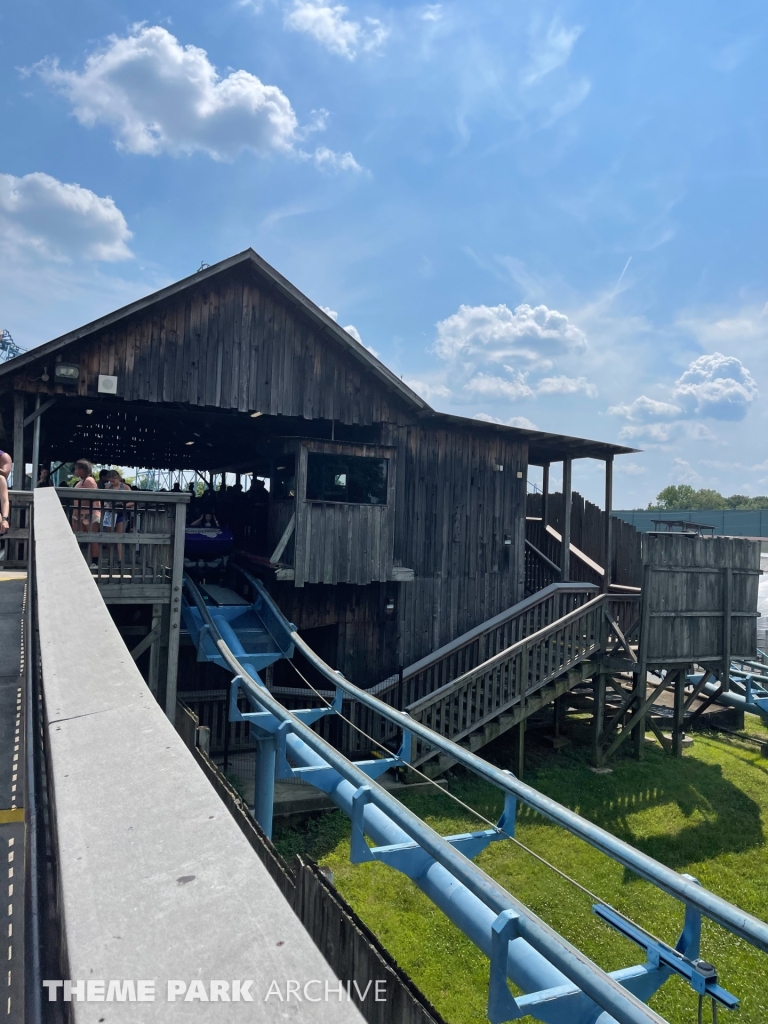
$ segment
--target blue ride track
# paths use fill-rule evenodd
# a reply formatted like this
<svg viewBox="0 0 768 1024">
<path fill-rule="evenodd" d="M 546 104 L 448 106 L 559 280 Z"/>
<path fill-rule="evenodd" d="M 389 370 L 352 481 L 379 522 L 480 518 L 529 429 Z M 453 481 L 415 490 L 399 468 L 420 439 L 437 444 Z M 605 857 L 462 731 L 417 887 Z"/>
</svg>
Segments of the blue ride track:
<svg viewBox="0 0 768 1024">
<path fill-rule="evenodd" d="M 739 1000 L 719 985 L 715 967 L 699 958 L 702 914 L 767 953 L 768 925 L 701 887 L 692 877 L 678 874 L 537 791 L 358 688 L 321 660 L 302 640 L 256 578 L 240 568 L 248 599 L 221 587 L 199 587 L 185 576 L 181 616 L 202 661 L 210 661 L 232 672 L 229 721 L 248 721 L 257 748 L 254 817 L 271 837 L 275 779 L 299 778 L 324 792 L 352 821 L 350 856 L 353 863 L 378 860 L 408 876 L 491 961 L 487 1018 L 497 1024 L 528 1015 L 547 1024 L 659 1024 L 664 1020 L 645 1003 L 674 973 L 688 982 L 699 1001 L 712 1000 L 712 1007 L 737 1008 Z M 637 944 L 645 953 L 645 962 L 613 972 L 605 972 L 480 869 L 472 860 L 491 843 L 514 837 L 517 801 L 521 801 L 682 902 L 685 910 L 677 944 L 670 946 L 607 905 L 596 903 L 592 911 L 615 931 Z M 390 768 L 408 765 L 412 735 L 424 739 L 500 789 L 505 797 L 504 812 L 495 827 L 443 838 L 375 781 Z M 359 700 L 402 728 L 402 743 L 396 755 L 359 762 L 349 761 L 310 727 L 322 717 L 339 714 L 344 696 Z M 269 692 L 258 673 L 282 658 L 291 659 L 297 649 L 336 689 L 331 706 L 289 711 Z M 250 711 L 240 711 L 237 698 L 246 696 Z M 524 994 L 513 996 L 508 979 Z"/>
</svg>

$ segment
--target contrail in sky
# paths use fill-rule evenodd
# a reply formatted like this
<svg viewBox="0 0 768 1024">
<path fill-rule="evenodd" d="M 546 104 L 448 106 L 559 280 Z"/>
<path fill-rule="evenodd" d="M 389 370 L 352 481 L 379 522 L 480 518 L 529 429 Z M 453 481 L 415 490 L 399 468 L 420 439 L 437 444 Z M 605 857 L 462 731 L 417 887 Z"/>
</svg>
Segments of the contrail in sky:
<svg viewBox="0 0 768 1024">
<path fill-rule="evenodd" d="M 633 256 L 630 256 L 627 261 L 617 282 L 612 293 L 610 301 L 612 302 L 614 298 L 630 264 Z"/>
</svg>

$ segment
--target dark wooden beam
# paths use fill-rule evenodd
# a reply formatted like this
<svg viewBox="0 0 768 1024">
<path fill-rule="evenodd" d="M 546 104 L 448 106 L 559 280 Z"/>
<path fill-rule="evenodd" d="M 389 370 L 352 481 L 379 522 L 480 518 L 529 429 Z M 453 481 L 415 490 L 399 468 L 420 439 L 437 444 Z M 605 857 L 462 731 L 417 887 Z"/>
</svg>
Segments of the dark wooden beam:
<svg viewBox="0 0 768 1024">
<path fill-rule="evenodd" d="M 613 479 L 613 455 L 608 455 L 605 461 L 605 523 L 603 564 L 604 572 L 602 583 L 602 592 L 608 592 L 612 579 L 612 501 Z"/>
<path fill-rule="evenodd" d="M 550 469 L 549 462 L 543 466 L 542 481 L 542 501 L 541 506 L 542 528 L 545 531 L 548 522 L 549 506 L 549 481 Z"/>
<path fill-rule="evenodd" d="M 13 447 L 13 476 L 12 485 L 15 490 L 25 490 L 24 430 L 24 418 L 25 396 L 20 392 L 14 392 L 14 424 Z"/>
<path fill-rule="evenodd" d="M 562 485 L 563 501 L 563 523 L 561 553 L 561 582 L 567 582 L 570 578 L 570 552 L 571 530 L 572 496 L 572 459 L 570 455 L 563 459 L 563 481 Z"/>
</svg>

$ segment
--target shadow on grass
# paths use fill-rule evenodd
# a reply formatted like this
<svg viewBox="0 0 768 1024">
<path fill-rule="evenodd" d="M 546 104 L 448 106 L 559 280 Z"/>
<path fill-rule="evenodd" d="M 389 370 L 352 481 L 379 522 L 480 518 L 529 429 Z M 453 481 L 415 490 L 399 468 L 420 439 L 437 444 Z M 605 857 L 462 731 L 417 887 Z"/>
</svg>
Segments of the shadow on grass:
<svg viewBox="0 0 768 1024">
<path fill-rule="evenodd" d="M 598 776 L 589 770 L 586 750 L 570 748 L 556 755 L 536 749 L 531 751 L 532 771 L 525 779 L 534 787 L 670 867 L 677 868 L 726 853 L 740 853 L 764 844 L 760 805 L 724 775 L 720 765 L 712 764 L 689 754 L 681 758 L 673 758 L 657 749 L 649 748 L 641 762 L 627 756 L 612 762 L 613 774 Z M 639 827 L 634 815 L 657 807 L 658 834 L 648 834 L 649 819 Z M 518 821 L 543 823 L 542 818 L 526 807 L 520 809 Z M 498 762 L 501 750 L 484 752 Z"/>
<path fill-rule="evenodd" d="M 586 751 L 573 747 L 559 753 L 530 750 L 531 769 L 525 778 L 533 787 L 675 870 L 722 854 L 743 852 L 764 845 L 760 806 L 722 773 L 722 767 L 689 755 L 678 759 L 650 748 L 641 762 L 628 757 L 614 762 L 612 774 L 598 776 L 589 770 Z M 349 820 L 336 810 L 310 819 L 297 827 L 275 826 L 275 846 L 288 859 L 298 852 L 317 861 L 331 852 L 350 834 Z M 486 827 L 444 794 L 421 790 L 402 795 L 404 803 L 420 816 L 429 818 L 438 831 L 452 830 L 460 822 L 459 828 L 481 829 Z M 489 820 L 497 821 L 504 803 L 500 791 L 459 768 L 450 777 L 450 791 Z M 559 828 L 522 804 L 518 809 L 518 823 Z M 505 765 L 499 751 L 486 749 L 489 760 Z M 656 808 L 659 814 L 638 822 L 637 815 Z"/>
</svg>

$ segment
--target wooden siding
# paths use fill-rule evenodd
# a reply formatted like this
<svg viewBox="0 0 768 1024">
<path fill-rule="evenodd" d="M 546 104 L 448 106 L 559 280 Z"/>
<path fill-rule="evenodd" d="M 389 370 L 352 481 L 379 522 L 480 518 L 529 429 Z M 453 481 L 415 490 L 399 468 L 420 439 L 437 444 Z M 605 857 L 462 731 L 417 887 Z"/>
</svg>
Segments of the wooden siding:
<svg viewBox="0 0 768 1024">
<path fill-rule="evenodd" d="M 326 333 L 320 331 L 297 309 L 253 273 L 240 268 L 205 282 L 73 345 L 62 353 L 64 359 L 79 359 L 81 374 L 77 394 L 96 397 L 99 374 L 118 376 L 118 395 L 126 400 L 185 404 L 233 410 L 362 424 L 400 420 L 412 416 L 405 403 L 353 359 Z M 65 394 L 67 389 L 55 385 L 47 390 Z"/>
<path fill-rule="evenodd" d="M 327 442 L 304 441 L 300 446 L 297 468 L 297 518 L 295 556 L 295 585 L 300 588 L 306 583 L 347 583 L 363 585 L 373 582 L 386 582 L 392 575 L 396 481 L 396 449 L 389 447 L 352 445 Z M 388 460 L 387 505 L 374 505 L 310 500 L 306 499 L 307 459 L 309 453 L 342 454 Z"/>
<path fill-rule="evenodd" d="M 402 664 L 409 664 L 522 599 L 524 582 L 524 546 L 527 446 L 498 435 L 489 436 L 456 429 L 433 429 L 417 426 L 386 430 L 387 440 L 398 448 L 394 564 L 414 568 L 416 579 L 400 585 L 398 607 L 400 631 L 399 654 Z M 512 543 L 504 544 L 505 534 Z"/>
<path fill-rule="evenodd" d="M 647 659 L 649 664 L 709 664 L 733 657 L 754 657 L 757 642 L 756 633 L 758 587 L 760 571 L 760 542 L 741 538 L 703 537 L 680 534 L 642 534 L 644 569 L 643 612 L 647 619 Z"/>
<path fill-rule="evenodd" d="M 337 652 L 333 666 L 358 685 L 367 687 L 396 672 L 399 665 L 397 644 L 398 626 L 396 611 L 390 614 L 386 610 L 387 597 L 397 592 L 397 584 L 370 584 L 366 586 L 309 584 L 302 588 L 295 588 L 291 582 L 276 582 L 269 588 L 281 610 L 289 620 L 295 623 L 300 632 L 331 624 L 338 624 Z M 401 592 L 412 584 L 400 584 Z"/>
</svg>

